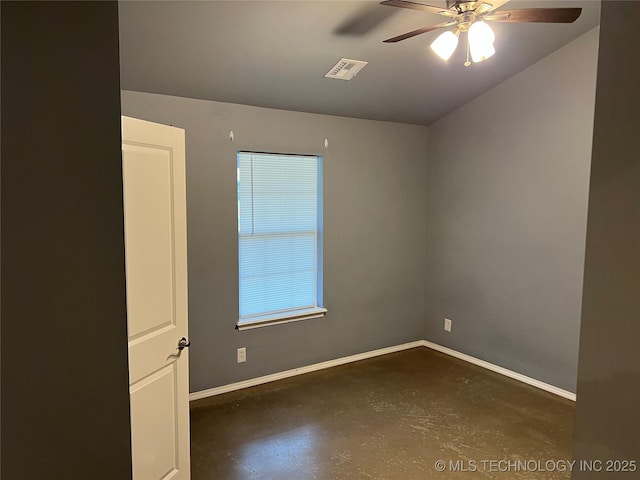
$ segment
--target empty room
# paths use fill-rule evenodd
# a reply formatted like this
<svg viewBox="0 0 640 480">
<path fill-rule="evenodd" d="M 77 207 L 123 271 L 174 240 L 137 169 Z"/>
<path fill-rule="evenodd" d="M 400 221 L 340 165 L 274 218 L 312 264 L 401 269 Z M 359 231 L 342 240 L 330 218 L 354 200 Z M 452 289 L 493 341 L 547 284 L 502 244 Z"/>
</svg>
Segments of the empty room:
<svg viewBox="0 0 640 480">
<path fill-rule="evenodd" d="M 157 480 L 450 479 L 636 479 L 640 452 L 640 253 L 640 165 L 635 139 L 640 109 L 640 37 L 635 26 L 640 10 L 636 2 L 492 0 L 468 1 L 264 1 L 2 2 L 2 477 L 12 480 L 48 478 Z"/>
</svg>

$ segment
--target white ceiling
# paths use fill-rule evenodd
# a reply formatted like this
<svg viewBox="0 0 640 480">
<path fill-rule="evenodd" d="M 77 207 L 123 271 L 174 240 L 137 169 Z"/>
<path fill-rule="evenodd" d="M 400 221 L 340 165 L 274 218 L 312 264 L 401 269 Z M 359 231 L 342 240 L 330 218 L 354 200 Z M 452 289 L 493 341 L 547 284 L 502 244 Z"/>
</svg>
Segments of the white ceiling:
<svg viewBox="0 0 640 480">
<path fill-rule="evenodd" d="M 501 9 L 558 6 L 584 8 L 581 17 L 573 24 L 494 23 L 496 55 L 485 62 L 464 68 L 464 43 L 446 64 L 430 52 L 428 46 L 442 29 L 393 44 L 382 44 L 384 39 L 418 28 L 445 21 L 440 15 L 379 5 L 377 1 L 236 1 L 167 1 L 119 2 L 122 89 L 133 90 L 290 110 L 427 125 L 547 55 L 598 24 L 600 1 L 537 1 L 513 0 Z M 367 61 L 368 65 L 351 81 L 326 79 L 322 76 L 342 57 Z M 443 7 L 444 0 L 419 0 Z"/>
</svg>

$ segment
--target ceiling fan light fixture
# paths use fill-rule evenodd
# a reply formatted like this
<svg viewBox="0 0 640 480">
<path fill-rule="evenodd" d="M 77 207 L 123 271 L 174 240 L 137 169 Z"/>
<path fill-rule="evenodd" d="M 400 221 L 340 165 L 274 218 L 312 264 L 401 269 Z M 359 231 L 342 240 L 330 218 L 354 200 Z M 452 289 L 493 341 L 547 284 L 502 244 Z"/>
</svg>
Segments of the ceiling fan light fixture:
<svg viewBox="0 0 640 480">
<path fill-rule="evenodd" d="M 468 33 L 468 38 L 471 56 L 474 63 L 480 62 L 485 60 L 495 54 L 495 50 L 493 43 L 495 39 L 495 35 L 492 29 L 483 21 L 476 21 L 470 26 Z"/>
<path fill-rule="evenodd" d="M 475 63 L 481 62 L 489 58 L 495 54 L 495 49 L 493 44 L 489 44 L 481 46 L 482 47 L 474 46 L 472 43 L 470 46 L 470 50 L 472 61 Z"/>
<path fill-rule="evenodd" d="M 431 45 L 431 49 L 441 58 L 446 62 L 450 58 L 456 49 L 458 45 L 459 37 L 458 39 L 459 32 L 446 31 L 438 36 L 435 41 Z"/>
</svg>

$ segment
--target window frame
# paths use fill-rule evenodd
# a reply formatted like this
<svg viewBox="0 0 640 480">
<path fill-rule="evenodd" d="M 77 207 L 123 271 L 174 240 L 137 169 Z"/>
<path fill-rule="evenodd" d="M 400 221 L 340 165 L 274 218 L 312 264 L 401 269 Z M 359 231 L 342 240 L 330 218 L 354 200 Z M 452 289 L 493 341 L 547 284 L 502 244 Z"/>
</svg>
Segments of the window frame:
<svg viewBox="0 0 640 480">
<path fill-rule="evenodd" d="M 236 155 L 237 179 L 236 192 L 237 196 L 236 219 L 237 223 L 238 269 L 238 318 L 235 329 L 246 330 L 322 317 L 327 314 L 327 310 L 324 306 L 324 290 L 323 280 L 324 274 L 323 239 L 323 155 L 264 152 L 245 150 L 237 150 Z M 240 180 L 240 155 L 258 155 L 280 157 L 309 157 L 315 159 L 316 165 L 316 179 L 317 185 L 315 243 L 315 266 L 316 270 L 315 293 L 315 305 L 310 307 L 285 309 L 273 312 L 259 313 L 240 316 L 241 292 L 241 286 L 242 280 L 240 276 L 241 235 L 240 214 L 241 203 Z M 296 235 L 298 232 L 286 232 L 283 237 Z"/>
</svg>

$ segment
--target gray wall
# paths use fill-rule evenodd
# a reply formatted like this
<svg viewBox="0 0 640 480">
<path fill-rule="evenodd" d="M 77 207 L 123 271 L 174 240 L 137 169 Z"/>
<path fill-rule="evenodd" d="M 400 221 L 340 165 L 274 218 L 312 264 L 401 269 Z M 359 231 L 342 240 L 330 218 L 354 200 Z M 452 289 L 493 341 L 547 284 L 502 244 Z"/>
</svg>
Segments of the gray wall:
<svg viewBox="0 0 640 480">
<path fill-rule="evenodd" d="M 1 158 L 2 303 L 1 308 L 2 452 L 0 476 L 6 480 L 61 479 L 76 480 L 131 479 L 122 195 L 117 2 L 1 2 L 2 119 Z"/>
<path fill-rule="evenodd" d="M 123 114 L 186 128 L 189 283 L 189 315 L 191 346 L 191 390 L 196 391 L 327 360 L 423 338 L 423 324 L 425 168 L 427 128 L 423 127 L 276 110 L 134 92 L 122 92 Z M 324 155 L 324 201 L 325 305 L 330 312 L 324 318 L 239 332 L 234 329 L 238 314 L 236 155 L 237 150 L 315 154 Z M 236 348 L 247 346 L 247 364 L 236 364 Z M 228 139 L 231 129 L 236 137 L 233 143 Z M 324 148 L 325 137 L 329 142 L 329 149 Z"/>
<path fill-rule="evenodd" d="M 638 152 L 638 128 L 640 124 L 640 36 L 634 24 L 640 16 L 640 2 L 603 2 L 590 190 L 580 344 L 574 456 L 578 460 L 634 460 L 640 464 L 640 174 L 640 156 Z M 605 472 L 593 473 L 577 471 L 573 479 L 640 479 L 639 472 L 629 473 Z"/>
<path fill-rule="evenodd" d="M 590 157 L 595 90 L 598 30 L 594 29 L 431 126 L 427 178 L 427 281 L 425 297 L 426 339 L 571 391 L 575 392 Z M 443 321 L 446 316 L 453 321 L 452 333 L 443 332 Z"/>
</svg>

